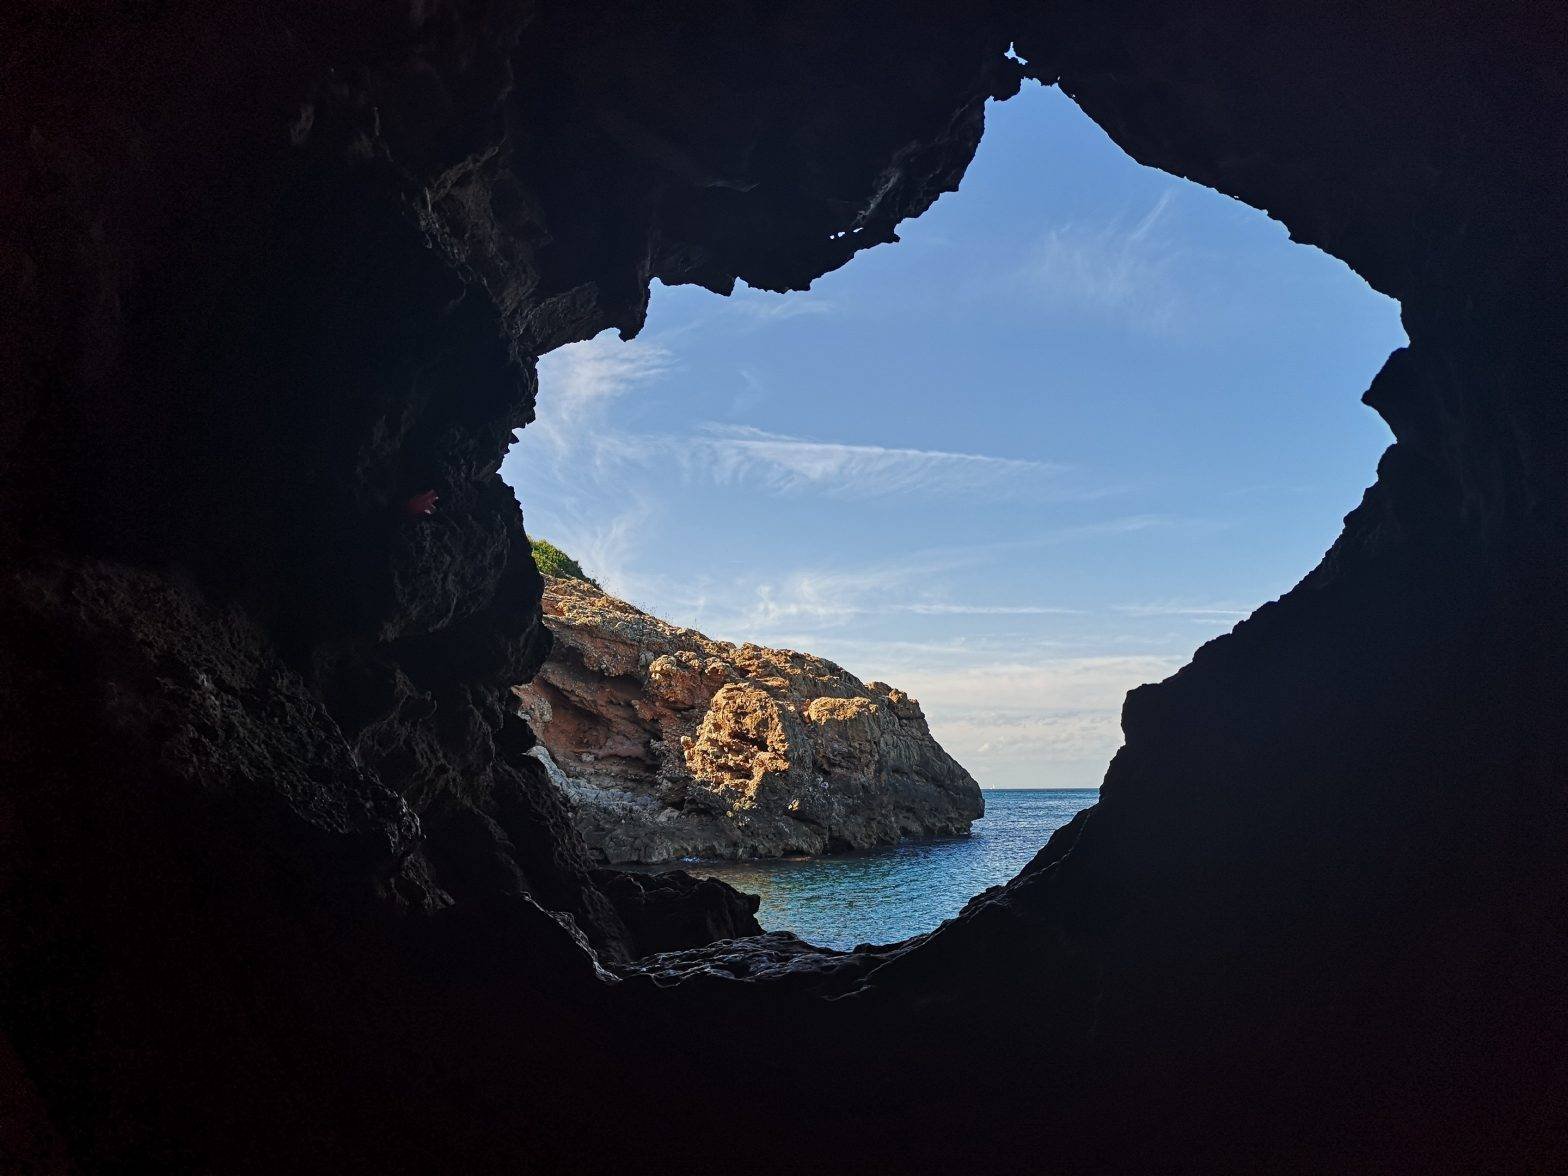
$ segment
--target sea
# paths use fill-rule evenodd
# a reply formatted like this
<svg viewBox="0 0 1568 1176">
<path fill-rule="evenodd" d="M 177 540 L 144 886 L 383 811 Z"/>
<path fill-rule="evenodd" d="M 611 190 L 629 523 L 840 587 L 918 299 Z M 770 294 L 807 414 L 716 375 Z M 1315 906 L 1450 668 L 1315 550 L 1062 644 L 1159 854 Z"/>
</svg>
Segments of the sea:
<svg viewBox="0 0 1568 1176">
<path fill-rule="evenodd" d="M 670 864 L 698 876 L 716 877 L 762 899 L 757 918 L 766 931 L 787 930 L 815 944 L 845 950 L 864 943 L 887 944 L 929 931 L 956 914 L 977 892 L 1012 879 L 1057 829 L 1097 800 L 1097 789 L 983 789 L 986 815 L 974 824 L 970 836 L 910 841 L 891 847 L 832 856 L 751 861 L 684 861 Z"/>
</svg>

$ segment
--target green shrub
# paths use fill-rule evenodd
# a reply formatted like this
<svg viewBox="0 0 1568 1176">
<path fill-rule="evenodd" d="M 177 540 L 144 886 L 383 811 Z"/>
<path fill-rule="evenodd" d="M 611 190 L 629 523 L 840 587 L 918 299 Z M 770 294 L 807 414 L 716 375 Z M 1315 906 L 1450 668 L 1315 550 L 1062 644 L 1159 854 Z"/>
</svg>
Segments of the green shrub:
<svg viewBox="0 0 1568 1176">
<path fill-rule="evenodd" d="M 535 538 L 531 540 L 532 553 L 536 564 L 541 573 L 548 576 L 580 580 L 589 584 L 596 588 L 600 588 L 598 582 L 586 574 L 580 564 L 573 558 L 548 541 Z"/>
</svg>

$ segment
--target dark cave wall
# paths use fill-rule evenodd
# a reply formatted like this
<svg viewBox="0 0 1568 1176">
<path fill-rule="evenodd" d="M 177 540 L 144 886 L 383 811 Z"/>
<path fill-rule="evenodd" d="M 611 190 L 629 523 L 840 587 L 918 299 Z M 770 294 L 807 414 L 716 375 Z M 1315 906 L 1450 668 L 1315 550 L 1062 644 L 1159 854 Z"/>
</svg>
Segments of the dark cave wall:
<svg viewBox="0 0 1568 1176">
<path fill-rule="evenodd" d="M 66 1152 L 78 1168 L 470 1170 L 604 1161 L 727 1166 L 731 1143 L 777 1159 L 808 1143 L 844 1164 L 1188 1167 L 1549 1162 L 1560 1153 L 1565 810 L 1565 355 L 1562 18 L 1539 6 L 1015 3 L 822 4 L 22 5 L 0 19 L 0 491 L 4 492 L 0 769 L 0 1023 L 27 1090 L 0 1143 L 19 1156 Z M 567 341 L 641 326 L 650 280 L 795 289 L 877 242 L 958 182 L 979 138 L 985 98 L 1011 94 L 1023 73 L 1058 82 L 1133 156 L 1262 207 L 1402 301 L 1409 338 L 1366 394 L 1398 437 L 1341 539 L 1298 589 L 1204 650 L 1173 680 L 1132 693 L 1101 804 L 1056 837 L 1020 878 L 915 945 L 842 958 L 759 941 L 661 957 L 636 974 L 626 960 L 756 929 L 746 905 L 722 889 L 593 872 L 503 697 L 548 651 L 519 507 L 495 475 L 512 429 L 531 419 L 535 356 Z M 402 504 L 427 488 L 442 495 L 436 516 L 410 520 Z"/>
<path fill-rule="evenodd" d="M 30 1091 L 8 1155 L 45 1154 L 52 1138 L 83 1168 L 437 1168 L 487 1163 L 480 1122 L 538 1163 L 556 1147 L 517 1106 L 569 1106 L 590 1072 L 600 1097 L 631 1106 L 603 1056 L 605 962 L 757 930 L 750 904 L 724 887 L 672 876 L 655 884 L 592 868 L 505 695 L 549 649 L 518 504 L 495 475 L 512 430 L 532 417 L 534 355 L 567 341 L 640 325 L 652 274 L 727 288 L 737 272 L 776 286 L 803 285 L 954 184 L 978 139 L 983 98 L 1016 83 L 989 30 L 928 42 L 934 10 L 884 6 L 886 57 L 920 64 L 915 76 L 856 78 L 856 33 L 823 7 L 787 17 L 717 7 L 669 20 L 613 5 L 468 4 L 397 6 L 152 3 L 124 6 L 26 4 L 5 13 L 0 91 L 0 293 L 9 327 L 0 350 L 0 537 L 8 567 L 0 608 L 4 870 L 0 883 L 4 1032 Z M 431 488 L 442 496 L 433 518 L 409 519 L 402 504 Z M 822 95 L 864 111 L 858 123 L 819 103 Z"/>
<path fill-rule="evenodd" d="M 986 993 L 1015 1009 L 1063 999 L 1064 979 L 1082 978 L 1061 1021 L 1094 1026 L 1083 1052 L 1091 1115 L 1116 1107 L 1117 1153 L 1149 1167 L 1256 1156 L 1310 1169 L 1334 1161 L 1420 1169 L 1559 1161 L 1565 1150 L 1555 1062 L 1568 1034 L 1562 1006 L 1568 742 L 1558 718 L 1568 690 L 1559 602 L 1568 597 L 1564 291 L 1545 274 L 1562 268 L 1564 188 L 1545 160 L 1564 157 L 1562 82 L 1550 64 L 1568 40 L 1557 16 L 1456 5 L 1417 10 L 1322 5 L 1243 12 L 1221 4 L 1157 8 L 1062 5 L 1019 27 L 1014 40 L 1031 71 L 1055 79 L 1135 158 L 1217 188 L 1266 210 L 1400 300 L 1411 345 L 1392 356 L 1365 396 L 1398 438 L 1340 539 L 1299 588 L 1203 649 L 1170 681 L 1131 692 L 1122 715 L 1126 744 L 1111 763 L 1097 807 L 1043 851 L 1017 881 L 872 979 L 885 987 Z M 1022 957 L 1035 962 L 999 997 L 995 979 Z"/>
<path fill-rule="evenodd" d="M 1334 3 L 1246 14 L 1216 3 L 1154 13 L 1118 5 L 1061 5 L 1016 38 L 1037 74 L 1054 78 L 1137 161 L 1195 180 L 1265 210 L 1288 226 L 1293 238 L 1340 257 L 1376 288 L 1400 300 L 1412 346 L 1368 398 L 1398 436 L 1405 477 L 1382 478 L 1378 500 L 1396 515 L 1458 514 L 1461 526 L 1482 527 L 1489 512 L 1562 522 L 1565 463 L 1560 392 L 1551 371 L 1566 345 L 1560 290 L 1541 276 L 1565 264 L 1565 239 L 1549 230 L 1568 210 L 1561 178 L 1543 161 L 1563 158 L 1561 53 L 1567 30 L 1560 14 L 1468 4 L 1368 6 Z"/>
</svg>

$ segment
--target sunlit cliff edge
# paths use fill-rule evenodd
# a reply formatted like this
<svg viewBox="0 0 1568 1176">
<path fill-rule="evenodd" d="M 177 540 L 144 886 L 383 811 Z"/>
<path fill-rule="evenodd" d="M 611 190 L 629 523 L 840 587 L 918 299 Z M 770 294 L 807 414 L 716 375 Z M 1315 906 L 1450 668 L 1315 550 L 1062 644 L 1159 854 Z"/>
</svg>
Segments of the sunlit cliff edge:
<svg viewBox="0 0 1568 1176">
<path fill-rule="evenodd" d="M 575 820 L 592 852 L 607 862 L 658 862 L 692 856 L 732 858 L 830 853 L 896 843 L 906 837 L 964 835 L 984 810 L 978 783 L 934 740 L 918 701 L 882 682 L 864 683 L 832 662 L 801 652 L 722 642 L 660 620 L 580 579 L 546 576 L 545 621 L 555 637 L 554 651 L 531 683 L 514 690 L 541 743 L 535 750 L 572 803 Z"/>
</svg>

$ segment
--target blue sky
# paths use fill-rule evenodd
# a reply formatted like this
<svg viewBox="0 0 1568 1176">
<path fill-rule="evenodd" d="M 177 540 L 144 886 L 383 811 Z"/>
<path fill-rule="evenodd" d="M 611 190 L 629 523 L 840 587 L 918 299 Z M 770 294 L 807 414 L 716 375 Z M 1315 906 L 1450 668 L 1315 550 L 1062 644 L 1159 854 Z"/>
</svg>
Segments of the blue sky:
<svg viewBox="0 0 1568 1176">
<path fill-rule="evenodd" d="M 717 638 L 805 649 L 916 695 L 941 742 L 988 787 L 1096 787 L 1119 741 L 1119 704 L 1128 688 L 1168 676 L 1201 644 L 1289 587 L 1318 560 L 1369 482 L 1390 434 L 1358 397 L 1389 352 L 1404 342 L 1396 304 L 1259 212 L 1201 187 L 1134 164 L 1059 91 L 1036 87 L 989 109 L 986 135 L 961 189 L 901 228 L 902 243 L 868 250 L 806 292 L 780 296 L 741 288 L 730 300 L 693 288 L 655 288 L 647 329 L 630 343 L 608 333 L 543 358 L 537 421 L 521 433 L 502 470 L 521 498 L 529 533 L 557 542 L 618 596 Z"/>
</svg>

